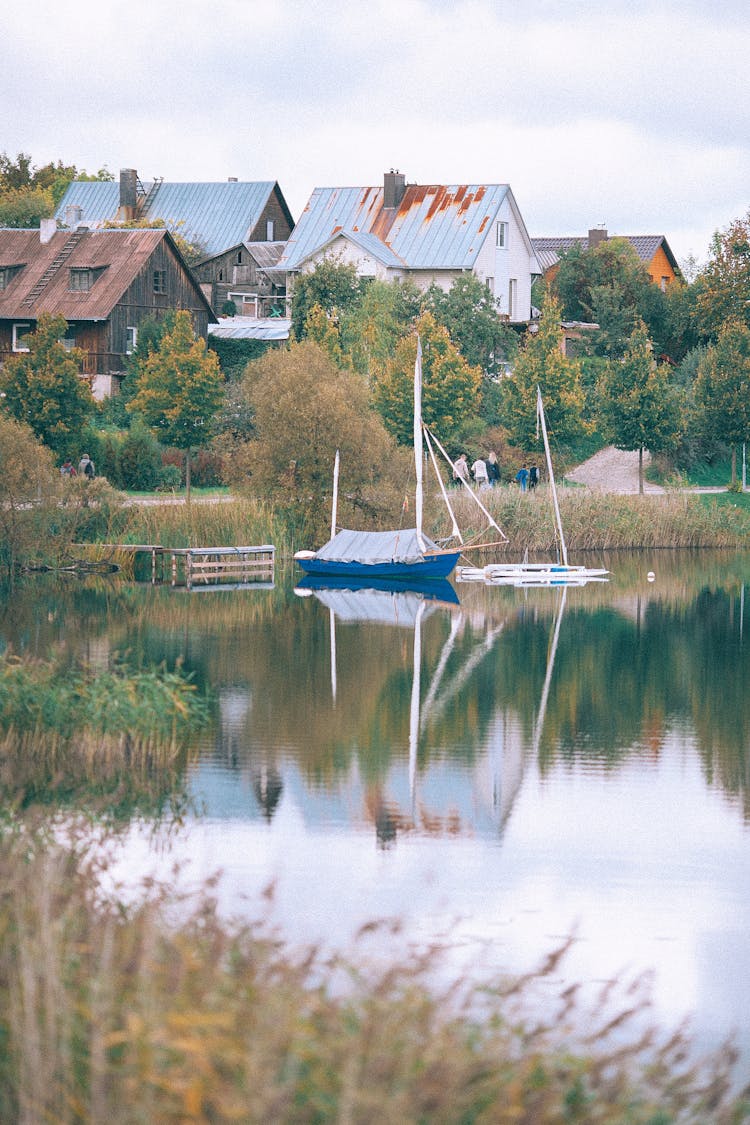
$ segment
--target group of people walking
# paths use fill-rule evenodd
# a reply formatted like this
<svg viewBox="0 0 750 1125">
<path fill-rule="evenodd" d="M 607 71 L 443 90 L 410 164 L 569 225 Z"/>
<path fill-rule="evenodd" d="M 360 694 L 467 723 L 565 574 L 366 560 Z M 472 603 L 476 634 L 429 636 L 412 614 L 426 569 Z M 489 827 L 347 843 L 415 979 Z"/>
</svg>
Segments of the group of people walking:
<svg viewBox="0 0 750 1125">
<path fill-rule="evenodd" d="M 60 469 L 61 474 L 65 477 L 73 477 L 79 475 L 86 477 L 88 479 L 92 479 L 96 476 L 94 463 L 86 452 L 79 461 L 77 469 L 73 464 L 70 458 L 65 459 Z"/>
<path fill-rule="evenodd" d="M 458 486 L 463 482 L 469 486 L 473 476 L 475 486 L 481 489 L 491 488 L 500 483 L 501 477 L 500 468 L 496 454 L 492 450 L 486 459 L 478 458 L 469 466 L 467 455 L 462 452 L 454 463 L 453 475 L 454 481 Z M 535 489 L 539 481 L 539 471 L 536 465 L 524 465 L 519 470 L 515 478 L 523 492 Z"/>
</svg>

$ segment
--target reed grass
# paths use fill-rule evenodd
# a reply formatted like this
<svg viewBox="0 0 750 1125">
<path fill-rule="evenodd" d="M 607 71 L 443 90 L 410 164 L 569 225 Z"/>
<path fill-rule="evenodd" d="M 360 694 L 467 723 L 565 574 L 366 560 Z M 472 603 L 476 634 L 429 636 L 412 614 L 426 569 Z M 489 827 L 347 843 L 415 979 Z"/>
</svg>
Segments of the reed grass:
<svg viewBox="0 0 750 1125">
<path fill-rule="evenodd" d="M 524 978 L 504 979 L 479 989 L 460 985 L 438 990 L 434 980 L 441 953 L 433 948 L 393 967 L 381 968 L 363 956 L 372 926 L 360 938 L 360 956 L 326 958 L 314 950 L 295 950 L 280 942 L 269 924 L 229 925 L 219 919 L 209 888 L 189 904 L 154 886 L 137 901 L 127 901 L 115 891 L 103 896 L 107 868 L 81 838 L 66 846 L 50 841 L 47 832 L 30 827 L 4 832 L 0 845 L 0 1120 L 25 1125 L 99 1123 L 324 1123 L 556 1125 L 564 1122 L 621 1125 L 737 1125 L 750 1119 L 748 1091 L 732 1093 L 736 1056 L 730 1048 L 698 1062 L 683 1031 L 663 1036 L 645 1028 L 642 996 L 623 993 L 621 1006 L 613 1016 L 611 988 L 605 988 L 594 1004 L 584 1005 L 576 990 L 553 986 L 565 945 Z M 541 987 L 549 999 L 543 1015 L 537 994 Z"/>
<path fill-rule="evenodd" d="M 121 511 L 117 541 L 126 544 L 153 544 L 173 548 L 259 545 L 265 543 L 275 544 L 278 553 L 293 553 L 293 548 L 289 532 L 282 518 L 276 514 L 270 506 L 258 501 L 238 497 L 229 499 L 216 498 L 213 502 L 183 504 L 155 503 L 131 505 Z"/>
<path fill-rule="evenodd" d="M 146 670 L 73 668 L 51 662 L 22 661 L 7 657 L 0 661 L 0 800 L 5 808 L 23 809 L 36 806 L 85 808 L 110 819 L 131 816 L 136 812 L 162 815 L 166 809 L 183 810 L 187 801 L 184 779 L 185 751 L 190 736 L 208 720 L 208 702 L 196 692 L 193 684 L 178 672 Z"/>
<path fill-rule="evenodd" d="M 618 550 L 622 549 L 708 547 L 719 548 L 750 546 L 750 513 L 745 506 L 716 502 L 716 497 L 676 492 L 638 496 L 610 494 L 563 488 L 559 490 L 559 501 L 565 537 L 569 552 Z M 542 485 L 533 494 L 502 488 L 482 493 L 481 498 L 509 539 L 505 552 L 517 556 L 529 553 L 549 554 L 557 551 L 551 492 Z M 474 537 L 487 539 L 486 521 L 469 497 L 458 495 L 454 502 L 459 526 L 468 539 Z M 436 538 L 446 537 L 451 531 L 447 516 L 439 512 L 433 496 L 431 506 Z"/>
</svg>

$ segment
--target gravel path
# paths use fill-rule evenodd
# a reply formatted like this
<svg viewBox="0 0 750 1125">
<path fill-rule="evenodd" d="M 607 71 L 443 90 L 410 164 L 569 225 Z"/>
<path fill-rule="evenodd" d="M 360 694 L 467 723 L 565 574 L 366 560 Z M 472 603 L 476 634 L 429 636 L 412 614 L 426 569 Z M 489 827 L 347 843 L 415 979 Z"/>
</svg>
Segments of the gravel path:
<svg viewBox="0 0 750 1125">
<path fill-rule="evenodd" d="M 573 470 L 565 474 L 566 480 L 583 485 L 598 491 L 616 493 L 638 493 L 638 451 L 621 451 L 610 445 L 601 450 Z M 664 493 L 664 488 L 644 480 L 644 493 Z M 643 462 L 644 472 L 650 460 L 650 454 L 644 450 Z"/>
</svg>

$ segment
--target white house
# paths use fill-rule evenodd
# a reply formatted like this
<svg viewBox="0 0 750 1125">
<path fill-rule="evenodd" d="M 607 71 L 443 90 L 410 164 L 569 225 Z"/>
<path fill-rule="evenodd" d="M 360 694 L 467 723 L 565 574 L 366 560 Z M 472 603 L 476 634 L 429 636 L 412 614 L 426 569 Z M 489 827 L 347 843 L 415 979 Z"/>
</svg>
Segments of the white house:
<svg viewBox="0 0 750 1125">
<path fill-rule="evenodd" d="M 423 289 L 434 283 L 447 292 L 456 278 L 470 271 L 492 291 L 500 317 L 516 323 L 531 319 L 531 280 L 542 272 L 510 185 L 408 185 L 402 172 L 387 172 L 381 187 L 315 188 L 276 267 L 287 274 L 287 293 L 293 288 L 294 275 L 310 271 L 325 257 L 356 265 L 359 276 L 388 280 L 409 278 Z"/>
</svg>

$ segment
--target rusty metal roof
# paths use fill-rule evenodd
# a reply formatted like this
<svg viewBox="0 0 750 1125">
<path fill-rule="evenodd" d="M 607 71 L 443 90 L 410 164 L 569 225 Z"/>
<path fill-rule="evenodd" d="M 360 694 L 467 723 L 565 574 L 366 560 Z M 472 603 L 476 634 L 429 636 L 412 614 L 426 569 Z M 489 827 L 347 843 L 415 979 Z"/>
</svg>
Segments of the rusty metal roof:
<svg viewBox="0 0 750 1125">
<path fill-rule="evenodd" d="M 143 211 L 138 217 L 148 221 L 164 220 L 170 230 L 199 246 L 207 258 L 249 239 L 261 218 L 271 195 L 279 187 L 275 181 L 255 182 L 226 181 L 215 183 L 178 183 L 160 182 L 143 184 L 146 194 Z M 81 222 L 89 227 L 99 227 L 108 222 L 117 220 L 120 203 L 120 188 L 118 182 L 91 182 L 75 181 L 70 184 L 55 213 L 55 219 L 65 223 L 67 207 L 74 206 L 81 207 Z M 279 191 L 284 208 L 285 203 Z"/>
<path fill-rule="evenodd" d="M 383 187 L 316 188 L 291 235 L 279 264 L 280 269 L 295 270 L 309 257 L 344 236 L 388 267 L 414 270 L 471 269 L 502 203 L 510 193 L 509 185 L 406 185 L 403 197 L 396 208 L 385 208 Z"/>
<path fill-rule="evenodd" d="M 59 231 L 46 243 L 41 243 L 39 230 L 0 229 L 0 267 L 23 266 L 0 293 L 0 318 L 36 319 L 41 312 L 64 316 L 66 320 L 105 320 L 160 244 L 166 240 L 175 247 L 169 235 L 164 229 L 143 229 L 86 231 L 80 228 L 76 231 Z M 70 291 L 70 268 L 75 269 L 92 269 L 98 273 L 89 291 Z M 200 289 L 196 284 L 196 297 L 211 312 Z"/>
</svg>

